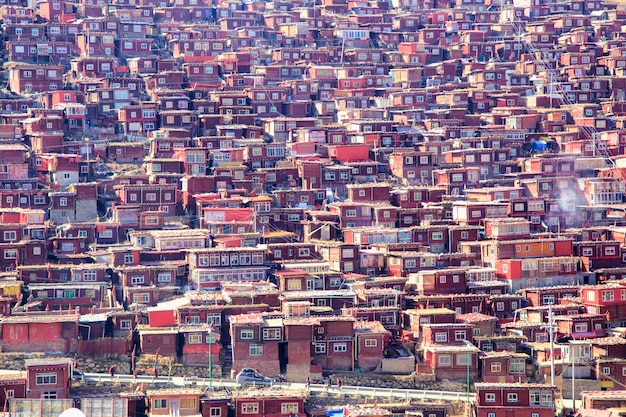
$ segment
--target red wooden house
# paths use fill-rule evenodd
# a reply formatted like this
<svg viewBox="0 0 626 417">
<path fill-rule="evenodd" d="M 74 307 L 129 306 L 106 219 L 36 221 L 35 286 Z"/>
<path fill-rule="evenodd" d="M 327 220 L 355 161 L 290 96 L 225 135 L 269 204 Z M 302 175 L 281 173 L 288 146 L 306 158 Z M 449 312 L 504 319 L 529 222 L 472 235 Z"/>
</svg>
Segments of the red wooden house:
<svg viewBox="0 0 626 417">
<path fill-rule="evenodd" d="M 185 364 L 200 365 L 206 366 L 220 363 L 220 334 L 219 330 L 214 330 L 213 326 L 209 324 L 203 325 L 193 324 L 195 325 L 179 326 L 179 331 L 182 336 L 184 341 L 182 347 L 183 361 Z"/>
<path fill-rule="evenodd" d="M 437 344 L 437 345 L 460 344 L 464 344 L 464 341 L 471 341 L 473 333 L 473 325 L 463 323 L 429 324 L 421 324 L 422 331 L 420 334 L 420 346 L 423 348 L 429 345 Z"/>
<path fill-rule="evenodd" d="M 25 361 L 26 375 L 26 398 L 43 399 L 65 399 L 70 398 L 70 387 L 73 368 L 73 363 L 72 359 L 62 358 L 43 358 L 41 359 L 28 359 Z"/>
<path fill-rule="evenodd" d="M 258 369 L 261 374 L 271 377 L 278 375 L 280 372 L 279 345 L 283 338 L 283 325 L 281 319 L 273 319 L 261 314 L 243 314 L 230 317 L 230 331 L 233 354 L 233 370 L 238 371 L 244 368 Z"/>
<path fill-rule="evenodd" d="M 74 282 L 70 283 L 66 283 L 61 290 L 58 284 L 38 283 L 31 283 L 29 287 L 34 297 L 40 304 L 40 308 L 47 310 L 56 310 L 63 311 L 75 307 L 83 307 L 88 308 L 101 306 L 105 299 L 105 285 L 103 282 L 99 283 L 83 282 Z"/>
<path fill-rule="evenodd" d="M 233 395 L 232 401 L 235 409 L 235 416 L 240 417 L 244 415 L 252 417 L 261 417 L 265 415 L 269 415 L 279 417 L 286 417 L 303 414 L 304 412 L 304 406 L 305 394 L 294 390 L 285 390 L 281 391 L 269 390 L 257 390 L 250 392 L 244 391 Z"/>
<path fill-rule="evenodd" d="M 613 268 L 622 266 L 622 260 L 620 252 L 620 242 L 613 240 L 604 240 L 602 241 L 591 241 L 575 242 L 574 247 L 574 254 L 580 256 L 585 270 L 589 270 L 601 268 Z"/>
<path fill-rule="evenodd" d="M 415 290 L 420 294 L 426 295 L 443 294 L 454 294 L 466 292 L 466 275 L 464 269 L 442 269 L 434 271 L 419 271 L 416 275 L 416 286 Z"/>
<path fill-rule="evenodd" d="M 75 352 L 78 338 L 78 314 L 63 314 L 43 315 L 34 313 L 29 315 L 4 317 L 2 327 L 2 350 L 6 352 L 46 352 L 50 351 L 61 352 Z"/>
<path fill-rule="evenodd" d="M 311 359 L 311 364 L 318 365 L 327 370 L 342 370 L 349 371 L 354 370 L 355 361 L 354 336 L 354 327 L 355 321 L 352 317 L 336 316 L 330 316 L 326 317 L 320 317 L 320 326 L 314 326 L 314 344 Z"/>
<path fill-rule="evenodd" d="M 413 334 L 415 338 L 419 338 L 422 330 L 422 326 L 426 324 L 436 324 L 455 323 L 456 312 L 447 308 L 435 308 L 425 307 L 427 308 L 409 309 L 404 311 L 404 323 L 405 329 L 410 330 Z"/>
<path fill-rule="evenodd" d="M 10 398 L 26 398 L 26 373 L 23 371 L 17 371 L 9 372 L 5 371 L 0 380 L 0 400 L 7 404 Z"/>
<path fill-rule="evenodd" d="M 516 416 L 531 417 L 537 414 L 541 417 L 552 417 L 556 411 L 555 401 L 556 387 L 546 384 L 506 383 L 491 383 L 485 382 L 475 384 L 476 394 L 476 411 L 477 417 L 505 417 L 512 414 Z"/>
<path fill-rule="evenodd" d="M 579 296 L 580 292 L 580 286 L 568 285 L 570 286 L 539 287 L 522 288 L 521 294 L 528 300 L 529 304 L 536 307 L 541 306 L 545 306 L 555 304 L 560 304 L 562 299 L 569 298 L 574 298 Z"/>
<path fill-rule="evenodd" d="M 29 93 L 40 92 L 62 89 L 63 85 L 63 79 L 64 69 L 62 66 L 49 64 L 34 65 L 30 64 L 20 64 L 12 67 L 9 71 L 9 86 L 12 91 L 21 94 L 25 92 Z"/>
<path fill-rule="evenodd" d="M 197 388 L 165 388 L 165 389 L 146 390 L 146 401 L 150 404 L 147 415 L 151 417 L 164 416 L 170 416 L 175 415 L 183 417 L 200 416 L 200 399 L 203 393 L 201 389 Z"/>
<path fill-rule="evenodd" d="M 176 196 L 177 185 L 146 184 L 138 185 L 132 185 L 129 184 L 125 185 L 113 186 L 119 198 L 119 202 L 124 205 L 130 204 L 140 206 L 142 210 L 155 211 L 163 211 L 168 216 L 176 215 L 177 201 L 177 194 Z"/>
<path fill-rule="evenodd" d="M 417 368 L 417 372 L 424 372 L 433 373 L 438 380 L 445 379 L 463 379 L 467 378 L 468 372 L 471 379 L 476 379 L 478 376 L 478 354 L 480 350 L 469 342 L 458 344 L 435 344 L 425 347 L 423 355 L 424 359 L 424 363 L 418 363 Z"/>
<path fill-rule="evenodd" d="M 509 351 L 500 351 L 498 352 L 492 352 L 484 353 L 480 359 L 481 363 L 481 380 L 484 382 L 507 383 L 521 383 L 529 381 L 526 369 L 526 364 L 529 357 L 523 353 L 517 353 Z"/>
<path fill-rule="evenodd" d="M 575 339 L 603 337 L 606 333 L 606 327 L 607 317 L 603 314 L 595 314 L 588 313 L 582 314 L 557 316 L 554 319 L 557 325 L 557 331 L 560 337 L 571 337 Z"/>
<path fill-rule="evenodd" d="M 359 322 L 355 322 L 354 327 L 356 342 L 356 362 L 359 369 L 366 372 L 380 369 L 385 350 L 389 342 L 390 335 L 387 329 L 378 321 Z"/>
<path fill-rule="evenodd" d="M 124 133 L 137 134 L 145 133 L 156 129 L 157 117 L 156 103 L 142 103 L 144 104 L 126 106 L 119 109 L 119 122 L 121 123 Z"/>
</svg>

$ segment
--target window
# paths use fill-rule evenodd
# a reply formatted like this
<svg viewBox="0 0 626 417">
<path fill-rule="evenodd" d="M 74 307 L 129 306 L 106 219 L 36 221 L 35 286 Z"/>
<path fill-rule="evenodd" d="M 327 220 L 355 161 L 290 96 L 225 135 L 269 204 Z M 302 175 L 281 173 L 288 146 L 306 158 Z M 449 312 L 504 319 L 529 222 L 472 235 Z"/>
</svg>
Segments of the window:
<svg viewBox="0 0 626 417">
<path fill-rule="evenodd" d="M 196 399 L 194 398 L 181 398 L 180 403 L 180 408 L 183 409 L 195 409 L 196 407 Z"/>
<path fill-rule="evenodd" d="M 57 392 L 53 391 L 46 391 L 42 393 L 41 398 L 42 399 L 52 400 L 57 399 Z"/>
<path fill-rule="evenodd" d="M 317 354 L 321 354 L 326 353 L 326 344 L 316 343 L 314 347 L 315 349 L 315 353 Z"/>
<path fill-rule="evenodd" d="M 541 397 L 540 392 L 538 391 L 531 390 L 529 393 L 529 398 L 530 406 L 538 406 L 540 405 Z"/>
<path fill-rule="evenodd" d="M 356 217 L 357 214 L 356 210 L 352 209 L 353 210 L 346 210 L 346 217 Z"/>
<path fill-rule="evenodd" d="M 249 346 L 249 355 L 252 356 L 262 356 L 263 354 L 263 345 L 259 344 L 253 344 Z"/>
<path fill-rule="evenodd" d="M 102 239 L 109 239 L 113 237 L 113 233 L 112 229 L 107 229 L 98 233 L 98 237 Z"/>
<path fill-rule="evenodd" d="M 602 301 L 604 302 L 609 301 L 613 301 L 614 299 L 614 291 L 612 290 L 605 290 L 603 291 L 602 292 Z M 6 241 L 6 238 L 5 239 Z"/>
<path fill-rule="evenodd" d="M 491 364 L 491 372 L 494 373 L 500 373 L 501 371 L 501 362 L 494 362 L 492 363 Z"/>
<path fill-rule="evenodd" d="M 202 335 L 198 334 L 189 334 L 188 339 L 188 343 L 191 344 L 201 344 L 202 342 Z"/>
<path fill-rule="evenodd" d="M 5 231 L 4 234 L 4 240 L 7 241 L 15 241 L 17 238 L 17 233 L 14 231 Z"/>
<path fill-rule="evenodd" d="M 543 391 L 542 394 L 541 406 L 551 406 L 553 405 L 552 396 L 552 392 L 548 391 Z"/>
<path fill-rule="evenodd" d="M 437 359 L 437 362 L 438 366 L 448 366 L 451 364 L 451 360 L 450 355 L 439 355 Z"/>
<path fill-rule="evenodd" d="M 574 331 L 577 333 L 583 333 L 588 331 L 588 323 L 586 322 L 578 322 L 580 323 L 575 323 L 574 327 Z"/>
<path fill-rule="evenodd" d="M 365 346 L 368 347 L 376 347 L 377 345 L 377 340 L 375 339 L 366 339 L 365 342 Z"/>
<path fill-rule="evenodd" d="M 131 284 L 135 285 L 144 283 L 144 276 L 142 275 L 134 275 L 132 276 L 131 277 Z"/>
<path fill-rule="evenodd" d="M 123 263 L 128 265 L 129 264 L 133 264 L 134 262 L 134 255 L 132 254 L 124 254 Z"/>
<path fill-rule="evenodd" d="M 125 330 L 129 330 L 131 327 L 131 320 L 121 320 L 120 323 L 120 329 Z"/>
<path fill-rule="evenodd" d="M 160 272 L 157 274 L 158 280 L 158 282 L 162 283 L 171 282 L 171 273 L 169 272 Z"/>
<path fill-rule="evenodd" d="M 603 367 L 603 372 L 602 370 L 603 375 L 610 375 L 610 367 Z"/>
<path fill-rule="evenodd" d="M 468 364 L 468 360 L 471 360 L 467 353 L 465 352 L 463 353 L 462 353 L 455 355 L 456 359 L 456 364 L 459 365 L 466 365 Z"/>
<path fill-rule="evenodd" d="M 334 343 L 333 346 L 333 352 L 347 352 L 347 343 Z"/>
<path fill-rule="evenodd" d="M 281 340 L 282 336 L 282 329 L 278 328 L 267 328 L 263 329 L 263 339 L 266 340 Z"/>
<path fill-rule="evenodd" d="M 485 402 L 495 403 L 496 398 L 495 393 L 486 393 L 485 396 Z"/>
<path fill-rule="evenodd" d="M 455 340 L 458 341 L 465 340 L 466 338 L 466 332 L 461 330 L 462 331 L 455 331 Z"/>
<path fill-rule="evenodd" d="M 257 414 L 259 409 L 259 407 L 258 403 L 248 403 L 246 404 L 242 404 L 242 414 Z"/>
<path fill-rule="evenodd" d="M 53 385 L 57 384 L 57 374 L 55 373 L 46 373 L 42 374 L 37 374 L 36 377 L 36 385 Z"/>
<path fill-rule="evenodd" d="M 507 397 L 508 402 L 518 402 L 518 394 L 516 393 L 509 393 L 508 392 Z"/>
<path fill-rule="evenodd" d="M 211 407 L 210 410 L 210 417 L 221 417 L 221 408 L 217 407 Z"/>
<path fill-rule="evenodd" d="M 94 270 L 86 270 L 88 271 L 83 271 L 83 281 L 96 281 L 97 279 L 97 272 Z"/>
<path fill-rule="evenodd" d="M 511 358 L 509 365 L 509 373 L 512 374 L 523 374 L 526 372 L 525 365 L 525 360 L 522 358 Z"/>
<path fill-rule="evenodd" d="M 285 403 L 281 404 L 281 410 L 282 414 L 297 414 L 298 412 L 298 404 L 296 403 Z"/>
<path fill-rule="evenodd" d="M 153 408 L 156 409 L 165 409 L 168 407 L 167 403 L 167 399 L 163 398 L 157 398 L 153 400 Z"/>
<path fill-rule="evenodd" d="M 289 279 L 291 280 L 287 280 L 287 289 L 293 291 L 301 290 L 301 280 L 299 279 Z"/>
<path fill-rule="evenodd" d="M 254 336 L 254 331 L 251 329 L 244 329 L 240 330 L 240 336 L 241 340 L 252 340 Z"/>
<path fill-rule="evenodd" d="M 4 252 L 4 259 L 17 259 L 17 253 L 18 253 L 16 249 L 5 249 Z"/>
<path fill-rule="evenodd" d="M 435 334 L 435 341 L 441 343 L 446 343 L 447 341 L 447 333 L 445 332 L 439 332 Z"/>
<path fill-rule="evenodd" d="M 150 298 L 148 294 L 134 294 L 133 297 L 133 302 L 136 303 L 148 303 L 150 300 Z"/>
</svg>

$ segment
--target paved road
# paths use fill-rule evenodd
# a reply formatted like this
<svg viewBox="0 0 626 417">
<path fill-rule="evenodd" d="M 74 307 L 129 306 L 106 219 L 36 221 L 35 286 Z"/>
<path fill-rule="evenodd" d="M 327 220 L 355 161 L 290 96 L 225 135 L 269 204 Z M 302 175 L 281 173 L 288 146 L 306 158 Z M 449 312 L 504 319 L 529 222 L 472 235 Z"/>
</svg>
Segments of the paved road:
<svg viewBox="0 0 626 417">
<path fill-rule="evenodd" d="M 473 402 L 476 394 L 470 392 L 469 399 L 466 392 L 437 391 L 372 387 L 351 386 L 343 385 L 340 391 L 335 385 L 329 388 L 324 384 L 311 384 L 310 392 L 327 392 L 336 394 L 341 393 L 345 395 L 358 395 L 379 398 L 390 398 L 410 400 L 431 400 Z M 191 386 L 233 389 L 239 387 L 235 380 L 215 379 L 211 381 L 207 378 L 171 377 L 161 377 L 155 378 L 151 376 L 141 375 L 136 378 L 131 375 L 116 375 L 112 377 L 107 374 L 88 373 L 84 375 L 84 381 L 95 382 L 126 383 L 142 383 L 154 386 L 172 385 L 182 387 L 193 387 Z M 274 385 L 278 387 L 300 390 L 306 390 L 305 383 L 298 383 L 282 382 Z"/>
</svg>

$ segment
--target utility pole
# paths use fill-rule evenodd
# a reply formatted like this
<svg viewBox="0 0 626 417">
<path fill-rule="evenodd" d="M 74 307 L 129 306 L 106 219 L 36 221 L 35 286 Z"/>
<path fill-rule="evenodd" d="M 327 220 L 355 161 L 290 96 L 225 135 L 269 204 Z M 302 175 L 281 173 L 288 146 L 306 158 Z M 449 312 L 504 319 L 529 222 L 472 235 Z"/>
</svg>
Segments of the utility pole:
<svg viewBox="0 0 626 417">
<path fill-rule="evenodd" d="M 469 406 L 470 403 L 470 385 L 471 381 L 470 374 L 471 365 L 471 361 L 472 355 L 471 357 L 472 348 L 474 345 L 467 340 L 463 340 L 466 345 L 467 349 L 467 357 L 466 361 L 467 361 L 466 384 L 467 384 L 466 389 L 466 401 Z"/>
<path fill-rule="evenodd" d="M 468 345 L 467 356 L 467 385 L 466 390 L 467 404 L 469 404 L 470 398 L 470 372 L 471 356 L 471 352 Z"/>
<path fill-rule="evenodd" d="M 553 314 L 552 305 L 549 305 L 549 312 L 548 317 L 549 323 L 548 328 L 549 332 L 550 344 L 551 378 L 551 385 L 554 386 L 555 384 L 554 374 L 555 374 L 554 346 L 553 322 Z"/>
<path fill-rule="evenodd" d="M 212 324 L 209 330 L 208 337 L 209 359 L 209 390 L 213 390 L 213 368 L 212 351 L 213 333 Z"/>
<path fill-rule="evenodd" d="M 576 344 L 571 344 L 570 352 L 571 356 L 572 372 L 572 382 L 571 380 L 572 386 L 572 415 L 574 415 L 576 411 L 576 407 L 575 400 L 576 402 L 575 387 L 575 356 L 574 349 L 576 346 Z"/>
</svg>

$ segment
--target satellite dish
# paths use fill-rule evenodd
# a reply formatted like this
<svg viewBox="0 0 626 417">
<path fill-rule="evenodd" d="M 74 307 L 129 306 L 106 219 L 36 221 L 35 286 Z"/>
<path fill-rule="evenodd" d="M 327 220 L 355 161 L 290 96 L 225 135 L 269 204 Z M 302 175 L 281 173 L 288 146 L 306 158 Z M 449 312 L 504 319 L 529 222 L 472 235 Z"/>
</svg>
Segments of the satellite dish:
<svg viewBox="0 0 626 417">
<path fill-rule="evenodd" d="M 62 412 L 59 416 L 60 417 L 85 417 L 85 414 L 79 409 L 75 408 L 71 408 Z"/>
</svg>

